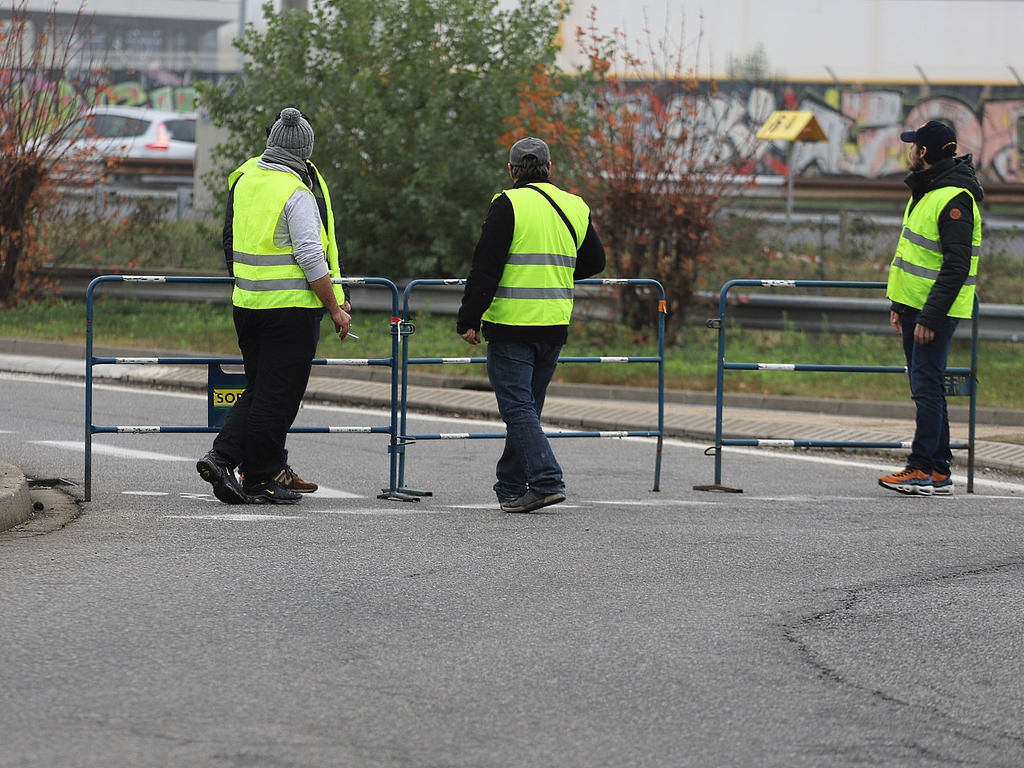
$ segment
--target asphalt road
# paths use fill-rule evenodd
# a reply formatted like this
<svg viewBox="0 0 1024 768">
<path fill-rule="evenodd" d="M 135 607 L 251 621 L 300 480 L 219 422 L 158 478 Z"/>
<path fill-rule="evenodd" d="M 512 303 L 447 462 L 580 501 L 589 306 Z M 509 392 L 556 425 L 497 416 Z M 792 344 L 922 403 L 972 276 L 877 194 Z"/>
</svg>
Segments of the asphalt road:
<svg viewBox="0 0 1024 768">
<path fill-rule="evenodd" d="M 375 498 L 389 478 L 385 435 L 292 435 L 291 464 L 326 487 L 294 507 L 228 507 L 217 502 L 193 470 L 209 435 L 97 435 L 92 498 L 77 521 L 44 537 L 0 538 L 0 767 L 85 766 L 581 766 L 1018 766 L 1024 763 L 1023 484 L 980 479 L 973 496 L 905 499 L 874 484 L 884 465 L 799 452 L 734 451 L 723 481 L 746 488 L 742 495 L 692 491 L 712 472 L 702 444 L 667 442 L 660 493 L 652 493 L 654 443 L 644 440 L 566 439 L 554 445 L 567 473 L 569 500 L 541 515 L 505 515 L 497 510 L 490 487 L 499 441 L 433 440 L 409 448 L 406 485 L 435 491 L 417 504 Z M 0 375 L 0 456 L 33 477 L 82 478 L 83 385 Z M 196 395 L 99 386 L 96 393 L 96 423 L 175 424 L 205 421 L 205 399 Z M 299 413 L 304 424 L 381 424 L 382 413 L 312 406 Z M 434 418 L 416 422 L 418 432 L 488 431 L 493 428 Z"/>
</svg>

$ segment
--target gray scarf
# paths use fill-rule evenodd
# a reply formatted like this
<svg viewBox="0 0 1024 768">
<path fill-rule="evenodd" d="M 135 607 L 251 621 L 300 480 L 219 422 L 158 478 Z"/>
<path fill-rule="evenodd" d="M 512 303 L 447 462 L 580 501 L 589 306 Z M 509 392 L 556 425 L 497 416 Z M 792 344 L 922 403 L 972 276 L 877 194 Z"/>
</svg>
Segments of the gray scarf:
<svg viewBox="0 0 1024 768">
<path fill-rule="evenodd" d="M 305 160 L 288 150 L 280 147 L 267 147 L 262 156 L 264 162 L 280 165 L 284 166 L 296 172 L 307 186 L 311 184 L 309 168 Z"/>
</svg>

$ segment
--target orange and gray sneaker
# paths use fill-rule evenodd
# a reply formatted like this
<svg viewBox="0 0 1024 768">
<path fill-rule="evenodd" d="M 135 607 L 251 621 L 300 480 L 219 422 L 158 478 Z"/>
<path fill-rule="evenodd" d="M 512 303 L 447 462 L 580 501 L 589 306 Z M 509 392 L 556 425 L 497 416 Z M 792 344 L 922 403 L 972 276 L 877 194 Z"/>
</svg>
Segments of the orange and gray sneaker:
<svg viewBox="0 0 1024 768">
<path fill-rule="evenodd" d="M 318 490 L 319 486 L 315 483 L 306 481 L 296 474 L 290 466 L 286 465 L 284 469 L 274 478 L 276 482 L 286 489 L 299 493 L 312 493 Z"/>
<path fill-rule="evenodd" d="M 954 492 L 954 485 L 950 475 L 941 473 L 937 471 L 933 471 L 931 478 L 933 491 L 933 495 L 952 495 Z"/>
<path fill-rule="evenodd" d="M 913 495 L 933 495 L 934 489 L 932 475 L 919 469 L 908 467 L 902 470 L 889 475 L 884 475 L 879 478 L 878 482 L 880 486 L 891 489 L 904 494 Z"/>
</svg>

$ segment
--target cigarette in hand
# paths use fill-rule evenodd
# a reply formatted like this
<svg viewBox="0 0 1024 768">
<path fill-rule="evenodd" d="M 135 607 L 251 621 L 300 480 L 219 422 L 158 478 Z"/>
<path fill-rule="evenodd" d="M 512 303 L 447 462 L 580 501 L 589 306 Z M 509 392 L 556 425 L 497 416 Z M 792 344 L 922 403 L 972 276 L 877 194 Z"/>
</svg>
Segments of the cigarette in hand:
<svg viewBox="0 0 1024 768">
<path fill-rule="evenodd" d="M 345 338 L 350 338 L 358 340 L 360 337 L 356 335 L 353 333 L 349 332 L 346 336 Z"/>
</svg>

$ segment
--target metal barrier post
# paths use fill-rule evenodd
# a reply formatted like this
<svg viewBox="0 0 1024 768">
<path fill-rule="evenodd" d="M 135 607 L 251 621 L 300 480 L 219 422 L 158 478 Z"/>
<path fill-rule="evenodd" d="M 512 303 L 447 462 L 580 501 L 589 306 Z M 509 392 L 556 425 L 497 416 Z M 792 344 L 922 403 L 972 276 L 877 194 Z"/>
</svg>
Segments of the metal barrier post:
<svg viewBox="0 0 1024 768">
<path fill-rule="evenodd" d="M 717 330 L 716 399 L 715 445 L 705 451 L 705 455 L 714 455 L 714 482 L 710 485 L 696 485 L 693 490 L 735 493 L 742 493 L 742 489 L 722 485 L 722 463 L 725 353 L 726 335 L 726 296 L 735 281 L 730 281 L 720 290 L 718 306 L 718 317 L 707 321 L 706 326 Z"/>
</svg>

